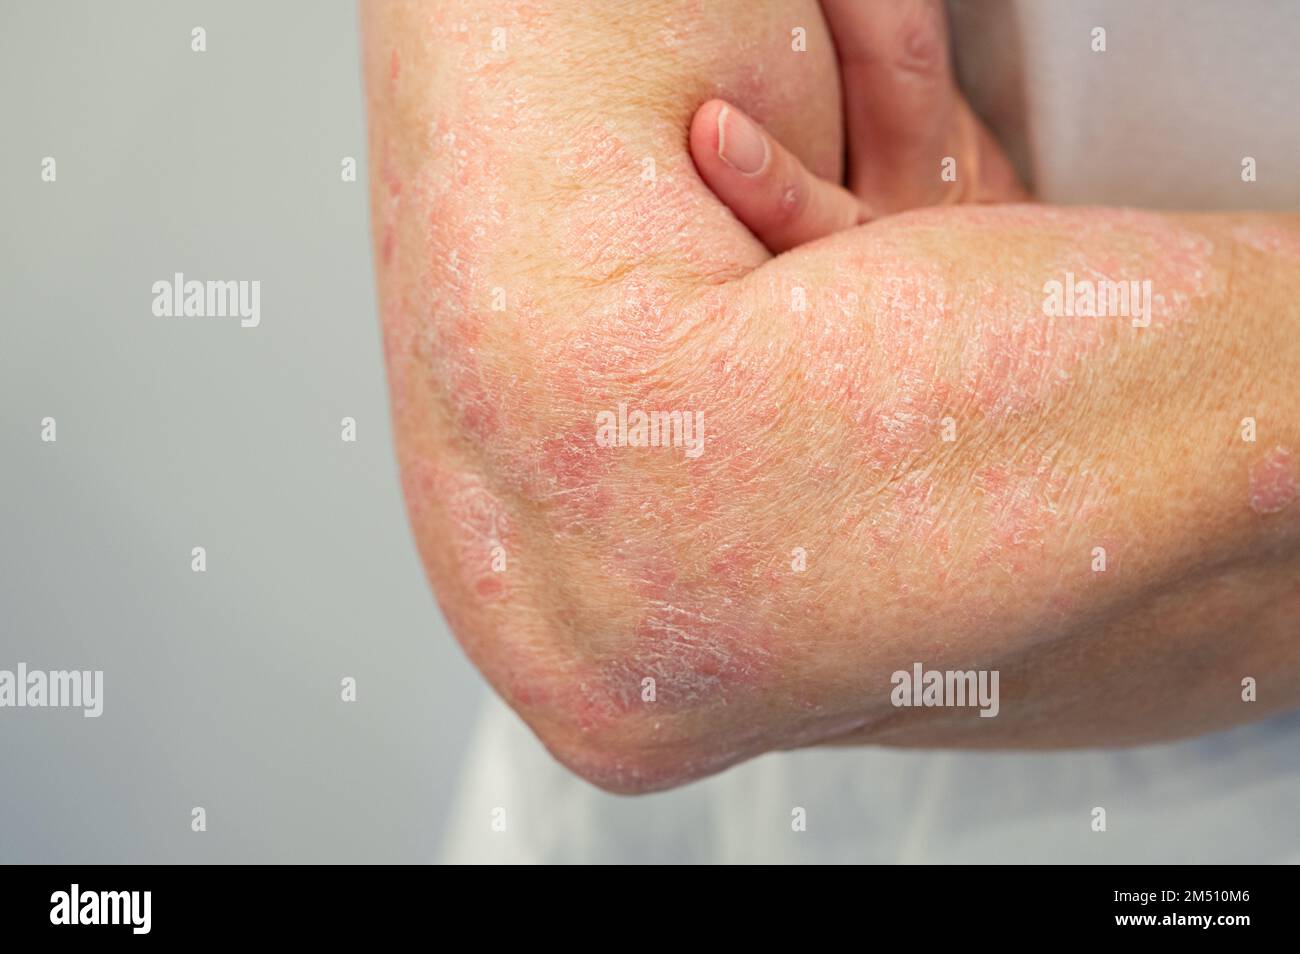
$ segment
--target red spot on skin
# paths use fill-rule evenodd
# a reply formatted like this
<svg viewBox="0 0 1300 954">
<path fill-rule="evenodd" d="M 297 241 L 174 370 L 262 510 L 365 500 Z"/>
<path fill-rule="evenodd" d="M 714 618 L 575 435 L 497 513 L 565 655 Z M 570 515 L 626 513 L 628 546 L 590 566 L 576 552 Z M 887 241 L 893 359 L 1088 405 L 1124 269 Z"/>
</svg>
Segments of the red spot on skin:
<svg viewBox="0 0 1300 954">
<path fill-rule="evenodd" d="M 590 423 L 577 425 L 566 434 L 543 440 L 540 451 L 540 469 L 549 485 L 548 490 L 570 493 L 587 488 L 595 481 L 609 473 L 615 462 L 615 448 L 600 447 L 595 441 L 595 418 Z"/>
<path fill-rule="evenodd" d="M 1265 454 L 1251 470 L 1249 502 L 1252 509 L 1260 515 L 1279 512 L 1294 501 L 1297 495 L 1297 480 L 1292 453 L 1288 448 L 1276 446 Z"/>
<path fill-rule="evenodd" d="M 390 145 L 386 142 L 381 146 L 380 169 L 380 178 L 384 188 L 384 193 L 379 202 L 377 210 L 380 224 L 380 258 L 382 266 L 387 267 L 392 263 L 395 244 L 396 223 L 401 212 L 403 186 L 392 157 Z"/>
<path fill-rule="evenodd" d="M 499 573 L 492 576 L 483 576 L 478 579 L 474 587 L 476 595 L 481 599 L 487 601 L 495 600 L 503 594 L 505 588 Z"/>
<path fill-rule="evenodd" d="M 492 386 L 487 379 L 492 374 L 477 364 L 466 361 L 452 366 L 451 373 L 451 392 L 459 423 L 473 437 L 485 442 L 495 434 L 499 426 L 499 403 L 502 393 Z"/>
<path fill-rule="evenodd" d="M 560 534 L 575 532 L 598 523 L 612 512 L 612 492 L 600 482 L 615 466 L 614 450 L 600 447 L 595 442 L 594 416 L 590 426 L 578 426 L 567 434 L 544 439 L 536 448 L 524 453 L 525 468 L 518 474 L 520 491 L 530 498 L 547 501 L 554 531 Z M 518 470 L 518 464 L 506 462 L 507 467 Z"/>
<path fill-rule="evenodd" d="M 672 598 L 674 587 L 677 583 L 678 577 L 677 569 L 672 562 L 659 557 L 657 562 L 650 561 L 642 564 L 637 583 L 638 594 L 653 603 L 665 603 Z"/>
<path fill-rule="evenodd" d="M 710 579 L 730 591 L 742 591 L 753 582 L 760 557 L 752 546 L 747 544 L 735 544 L 721 546 L 715 551 L 709 563 L 708 570 Z"/>
</svg>

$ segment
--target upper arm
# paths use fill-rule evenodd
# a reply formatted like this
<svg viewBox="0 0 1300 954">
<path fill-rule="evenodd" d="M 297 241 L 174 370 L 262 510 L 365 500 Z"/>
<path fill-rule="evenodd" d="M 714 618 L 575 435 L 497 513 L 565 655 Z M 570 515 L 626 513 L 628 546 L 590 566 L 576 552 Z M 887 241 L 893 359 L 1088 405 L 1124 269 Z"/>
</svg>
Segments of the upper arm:
<svg viewBox="0 0 1300 954">
<path fill-rule="evenodd" d="M 647 480 L 644 459 L 602 452 L 593 439 L 595 413 L 648 399 L 688 358 L 691 338 L 705 339 L 701 291 L 743 274 L 770 256 L 700 182 L 689 157 L 685 133 L 697 105 L 715 95 L 735 100 L 787 140 L 811 170 L 839 178 L 841 155 L 839 88 L 832 48 L 815 0 L 727 5 L 677 2 L 598 4 L 570 0 L 551 4 L 377 3 L 363 7 L 375 250 L 396 439 L 415 538 L 449 621 L 477 665 L 548 741 L 574 762 L 585 748 L 614 750 L 619 723 L 646 679 L 658 675 L 666 711 L 704 699 L 716 683 L 728 695 L 741 671 L 755 678 L 765 650 L 740 651 L 749 623 L 679 597 L 713 564 L 727 567 L 733 589 L 752 568 L 747 546 L 700 544 L 690 570 L 677 561 L 679 530 L 664 534 L 665 509 L 683 499 L 681 482 L 670 476 L 657 492 Z M 706 537 L 723 487 L 687 503 Z M 681 457 L 649 464 L 657 480 L 681 466 Z M 620 770 L 594 765 L 586 770 L 615 784 Z M 791 45 L 796 29 L 807 37 L 806 53 Z M 583 742 L 593 732 L 609 743 Z"/>
</svg>

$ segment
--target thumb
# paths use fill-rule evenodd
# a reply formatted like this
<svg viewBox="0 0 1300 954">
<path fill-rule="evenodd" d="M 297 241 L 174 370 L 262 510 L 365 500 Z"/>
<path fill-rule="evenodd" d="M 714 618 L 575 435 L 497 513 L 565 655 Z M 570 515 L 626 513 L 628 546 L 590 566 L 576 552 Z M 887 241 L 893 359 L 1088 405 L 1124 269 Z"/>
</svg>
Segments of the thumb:
<svg viewBox="0 0 1300 954">
<path fill-rule="evenodd" d="M 845 188 L 817 177 L 750 117 L 724 101 L 712 100 L 699 107 L 693 118 L 689 137 L 691 154 L 701 176 L 716 195 L 774 254 L 867 221 L 869 214 L 867 206 Z"/>
</svg>

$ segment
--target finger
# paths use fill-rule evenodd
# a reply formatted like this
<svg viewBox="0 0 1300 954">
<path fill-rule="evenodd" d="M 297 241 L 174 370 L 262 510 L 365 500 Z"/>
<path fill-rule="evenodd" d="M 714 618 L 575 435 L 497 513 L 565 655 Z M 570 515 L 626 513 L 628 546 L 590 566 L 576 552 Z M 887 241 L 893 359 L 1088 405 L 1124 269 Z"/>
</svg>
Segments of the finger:
<svg viewBox="0 0 1300 954">
<path fill-rule="evenodd" d="M 821 0 L 839 56 L 844 93 L 850 188 L 881 213 L 940 202 L 954 188 L 940 176 L 943 161 L 960 143 L 954 141 L 963 102 L 957 90 L 950 62 L 946 15 L 940 0 Z"/>
<path fill-rule="evenodd" d="M 867 206 L 840 185 L 816 177 L 759 125 L 737 108 L 721 100 L 711 100 L 696 110 L 689 136 L 691 153 L 700 174 L 717 196 L 774 254 L 867 221 L 869 216 Z"/>
</svg>

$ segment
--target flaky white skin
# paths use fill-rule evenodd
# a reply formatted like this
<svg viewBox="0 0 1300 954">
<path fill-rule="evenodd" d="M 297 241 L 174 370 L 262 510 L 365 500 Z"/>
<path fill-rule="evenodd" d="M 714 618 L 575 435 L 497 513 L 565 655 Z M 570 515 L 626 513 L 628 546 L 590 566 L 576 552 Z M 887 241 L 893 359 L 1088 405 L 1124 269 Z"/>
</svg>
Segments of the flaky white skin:
<svg viewBox="0 0 1300 954">
<path fill-rule="evenodd" d="M 1300 686 L 1300 505 L 1291 505 L 1300 439 L 1300 225 L 1293 216 L 1207 216 L 1029 206 L 936 209 L 889 217 L 772 258 L 698 179 L 686 149 L 692 112 L 714 96 L 751 114 L 817 174 L 837 181 L 842 150 L 837 68 L 816 4 L 662 2 L 615 5 L 562 0 L 534 4 L 380 2 L 363 4 L 376 258 L 396 437 L 414 535 L 446 617 L 474 662 L 559 759 L 597 785 L 628 793 L 674 786 L 771 749 L 834 741 L 1013 747 L 1124 744 L 1200 733 L 1295 706 Z M 1149 328 L 1122 318 L 1046 317 L 1043 283 L 1067 274 L 1150 281 L 1156 298 Z M 894 708 L 889 676 L 918 662 L 928 669 L 1000 670 L 1000 713 L 986 720 L 969 708 Z M 695 460 L 678 448 L 598 446 L 596 415 L 619 407 L 703 412 L 706 444 Z M 791 53 L 791 28 L 807 29 L 808 52 Z M 1258 680 L 1259 702 L 1242 702 L 1244 678 Z M 1257 441 L 1241 439 L 1245 417 L 1257 421 Z"/>
</svg>

